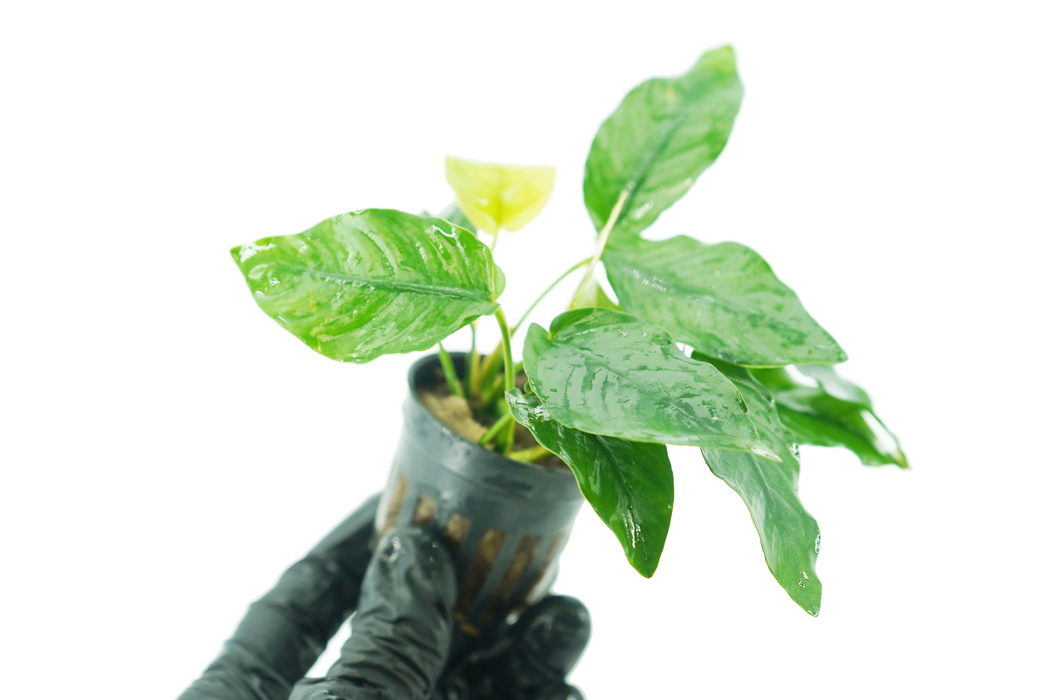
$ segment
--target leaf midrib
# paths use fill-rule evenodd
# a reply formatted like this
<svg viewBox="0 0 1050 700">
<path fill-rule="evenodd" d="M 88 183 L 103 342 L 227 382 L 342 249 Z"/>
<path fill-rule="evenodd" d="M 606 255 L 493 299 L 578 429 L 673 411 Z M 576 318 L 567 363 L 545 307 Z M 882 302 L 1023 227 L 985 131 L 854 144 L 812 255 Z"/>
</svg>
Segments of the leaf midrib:
<svg viewBox="0 0 1050 700">
<path fill-rule="evenodd" d="M 617 194 L 617 198 L 624 192 L 628 192 L 622 211 L 628 211 L 636 194 L 652 170 L 652 165 L 660 154 L 665 152 L 670 141 L 685 122 L 689 112 L 696 107 L 696 103 L 686 100 L 675 110 L 671 125 L 667 128 L 661 138 L 656 141 L 656 147 L 650 150 L 638 167 Z M 675 85 L 676 90 L 680 87 Z"/>
<path fill-rule="evenodd" d="M 617 194 L 617 198 L 627 191 L 627 196 L 621 211 L 628 211 L 633 203 L 635 195 L 652 170 L 652 166 L 655 161 L 666 149 L 671 139 L 685 121 L 686 109 L 682 108 L 677 110 L 670 125 L 665 130 L 661 137 L 656 140 L 656 147 L 650 150 Z M 613 226 L 618 226 L 619 222 Z"/>
<path fill-rule="evenodd" d="M 287 263 L 281 263 L 282 266 L 296 272 L 318 274 L 352 283 L 356 282 L 392 290 L 397 290 L 416 293 L 463 298 L 478 301 L 494 303 L 496 299 L 482 295 L 470 293 L 462 288 L 425 285 L 407 282 L 399 282 L 355 276 L 340 272 L 330 272 Z"/>
<path fill-rule="evenodd" d="M 750 309 L 744 306 L 732 303 L 732 299 L 713 289 L 709 291 L 696 287 L 691 287 L 688 282 L 683 282 L 680 277 L 674 276 L 674 284 L 680 289 L 685 289 L 687 294 L 701 296 L 707 296 L 719 302 L 719 306 L 737 315 L 743 315 L 753 313 Z M 628 263 L 623 266 L 632 268 L 649 276 L 664 280 L 668 279 L 665 275 L 623 256 L 618 256 L 615 250 L 610 252 L 613 259 L 620 257 Z M 737 295 L 745 297 L 747 295 Z"/>
<path fill-rule="evenodd" d="M 636 387 L 641 386 L 645 386 L 632 381 L 627 377 L 625 372 L 622 373 L 614 369 L 607 359 L 585 348 L 567 342 L 562 340 L 564 344 L 576 350 L 582 354 L 584 353 L 597 359 L 609 372 Z M 666 403 L 677 407 L 695 415 L 695 412 L 692 406 L 679 399 L 657 392 L 647 391 L 647 393 L 656 397 L 658 399 L 663 398 Z M 723 433 L 724 436 L 742 439 L 737 436 Z M 702 422 L 711 423 L 711 420 L 701 421 L 698 417 L 696 422 Z M 618 437 L 621 439 L 631 439 L 619 436 L 607 436 L 610 437 Z"/>
</svg>

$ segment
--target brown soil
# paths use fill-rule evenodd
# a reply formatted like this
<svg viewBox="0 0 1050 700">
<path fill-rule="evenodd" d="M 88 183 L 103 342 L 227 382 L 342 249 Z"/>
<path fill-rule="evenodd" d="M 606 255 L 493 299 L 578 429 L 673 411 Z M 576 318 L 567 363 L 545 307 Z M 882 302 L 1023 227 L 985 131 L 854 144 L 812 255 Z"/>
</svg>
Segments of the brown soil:
<svg viewBox="0 0 1050 700">
<path fill-rule="evenodd" d="M 440 383 L 421 387 L 417 391 L 420 401 L 443 423 L 453 431 L 475 444 L 495 421 L 495 417 L 473 411 L 465 399 L 451 394 L 446 382 L 439 376 Z M 539 444 L 528 429 L 516 423 L 513 450 L 518 451 L 535 447 Z M 543 467 L 567 469 L 567 465 L 557 456 L 551 455 L 532 463 Z M 524 386 L 525 375 L 520 374 L 517 383 L 520 389 Z"/>
</svg>

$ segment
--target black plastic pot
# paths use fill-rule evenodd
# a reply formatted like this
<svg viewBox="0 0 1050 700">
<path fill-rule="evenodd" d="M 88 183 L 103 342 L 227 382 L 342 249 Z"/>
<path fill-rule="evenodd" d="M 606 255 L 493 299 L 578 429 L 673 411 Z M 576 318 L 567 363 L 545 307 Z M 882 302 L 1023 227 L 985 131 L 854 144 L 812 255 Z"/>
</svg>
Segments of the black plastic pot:
<svg viewBox="0 0 1050 700">
<path fill-rule="evenodd" d="M 439 535 L 454 553 L 459 591 L 454 615 L 458 628 L 453 641 L 453 658 L 469 648 L 513 613 L 547 594 L 555 578 L 559 556 L 566 543 L 583 500 L 574 477 L 568 469 L 554 469 L 513 461 L 463 438 L 441 423 L 419 400 L 415 391 L 422 386 L 435 384 L 440 364 L 437 354 L 418 360 L 409 371 L 409 394 L 403 406 L 404 424 L 388 481 L 377 511 L 376 531 L 381 534 L 398 524 L 416 523 Z M 451 355 L 458 371 L 462 374 L 464 354 Z"/>
</svg>

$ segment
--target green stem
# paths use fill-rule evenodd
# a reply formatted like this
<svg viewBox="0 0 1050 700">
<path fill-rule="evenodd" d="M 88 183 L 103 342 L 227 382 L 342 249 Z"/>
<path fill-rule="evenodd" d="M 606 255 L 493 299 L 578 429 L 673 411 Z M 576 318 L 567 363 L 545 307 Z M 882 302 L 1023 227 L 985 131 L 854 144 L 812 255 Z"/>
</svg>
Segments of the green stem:
<svg viewBox="0 0 1050 700">
<path fill-rule="evenodd" d="M 629 190 L 623 190 L 620 195 L 610 214 L 609 218 L 599 234 L 597 242 L 595 255 L 591 259 L 591 263 L 580 285 L 572 298 L 574 300 L 586 286 L 593 276 L 596 267 L 602 256 L 612 229 L 619 217 L 622 208 L 629 194 Z"/>
<path fill-rule="evenodd" d="M 545 297 L 549 293 L 561 282 L 574 271 L 591 262 L 593 258 L 590 257 L 580 261 L 567 270 L 548 286 L 530 306 L 526 310 L 516 325 L 512 327 L 510 332 L 511 336 L 523 325 L 525 320 L 534 309 Z"/>
<path fill-rule="evenodd" d="M 470 354 L 465 365 L 465 379 L 467 398 L 469 399 L 477 390 L 475 383 L 478 371 L 477 338 L 477 321 L 471 323 L 471 332 L 472 338 Z"/>
<path fill-rule="evenodd" d="M 499 418 L 482 436 L 477 443 L 483 446 L 496 437 L 513 418 L 512 414 L 509 411 Z"/>
<path fill-rule="evenodd" d="M 497 307 L 495 315 L 500 327 L 502 338 L 504 361 L 504 366 L 508 369 L 505 373 L 505 391 L 511 391 L 514 387 L 514 377 L 512 373 L 514 365 L 510 344 L 510 333 L 502 307 Z"/>
<path fill-rule="evenodd" d="M 512 451 L 515 434 L 516 421 L 512 421 L 508 422 L 499 440 L 500 450 L 504 455 L 508 455 Z M 508 415 L 509 413 L 509 406 L 508 408 Z"/>
<path fill-rule="evenodd" d="M 542 446 L 534 447 L 519 451 L 513 451 L 507 454 L 507 457 L 522 462 L 531 463 L 550 455 L 554 453 Z"/>
<path fill-rule="evenodd" d="M 489 385 L 481 389 L 481 406 L 489 406 L 497 397 L 502 395 L 504 391 L 503 387 L 505 380 L 504 375 L 500 374 L 495 376 Z M 517 377 L 524 369 L 524 365 L 523 361 L 519 361 L 514 365 L 513 377 Z"/>
<path fill-rule="evenodd" d="M 500 327 L 503 340 L 504 365 L 505 369 L 504 376 L 504 386 L 505 392 L 511 392 L 515 387 L 515 376 L 513 372 L 515 366 L 512 355 L 510 343 L 510 333 L 502 307 L 497 307 L 495 315 Z M 513 443 L 515 423 L 512 419 L 507 425 L 501 441 L 502 452 L 506 455 L 512 450 Z"/>
<path fill-rule="evenodd" d="M 482 393 L 486 393 L 492 379 L 503 365 L 504 356 L 503 353 L 503 343 L 501 341 L 492 353 L 488 354 L 481 363 L 479 377 L 476 383 Z"/>
<path fill-rule="evenodd" d="M 443 347 L 439 342 L 439 358 L 451 393 L 462 398 L 465 398 L 462 386 L 461 386 L 452 361 L 450 357 Z"/>
<path fill-rule="evenodd" d="M 504 377 L 501 373 L 494 377 L 492 381 L 487 387 L 482 387 L 481 396 L 482 406 L 490 406 L 495 399 L 503 394 L 505 390 L 503 387 L 504 383 Z"/>
</svg>

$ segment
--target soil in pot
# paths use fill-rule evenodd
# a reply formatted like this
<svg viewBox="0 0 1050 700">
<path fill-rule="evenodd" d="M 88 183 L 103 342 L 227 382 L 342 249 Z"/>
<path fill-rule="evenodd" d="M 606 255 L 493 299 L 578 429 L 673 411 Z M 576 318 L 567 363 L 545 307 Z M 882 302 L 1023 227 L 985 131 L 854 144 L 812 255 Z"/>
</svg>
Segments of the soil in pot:
<svg viewBox="0 0 1050 700">
<path fill-rule="evenodd" d="M 497 417 L 473 409 L 465 399 L 452 393 L 442 371 L 438 369 L 435 373 L 436 382 L 419 387 L 417 393 L 422 404 L 446 426 L 469 441 L 476 443 L 495 422 Z M 540 446 L 531 432 L 523 426 L 516 424 L 514 442 L 511 451 L 523 451 Z M 531 463 L 553 469 L 569 469 L 562 459 L 555 455 L 548 455 Z M 523 390 L 528 377 L 522 373 L 517 376 L 516 385 Z"/>
</svg>

